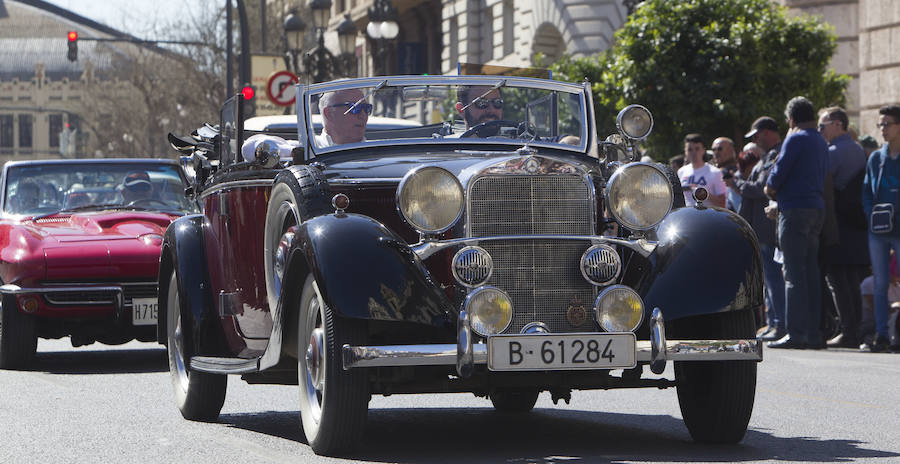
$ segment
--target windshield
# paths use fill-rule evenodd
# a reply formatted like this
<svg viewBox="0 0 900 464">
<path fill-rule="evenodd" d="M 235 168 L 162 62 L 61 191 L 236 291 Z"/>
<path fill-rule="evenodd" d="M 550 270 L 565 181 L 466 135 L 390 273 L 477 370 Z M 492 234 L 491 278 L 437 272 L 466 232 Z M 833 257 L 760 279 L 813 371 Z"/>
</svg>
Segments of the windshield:
<svg viewBox="0 0 900 464">
<path fill-rule="evenodd" d="M 317 86 L 305 93 L 306 120 L 312 132 L 311 145 L 317 154 L 337 149 L 379 144 L 440 144 L 483 143 L 548 145 L 575 151 L 585 151 L 587 130 L 584 94 L 580 86 L 530 79 L 481 78 L 477 80 L 426 78 L 410 78 L 393 78 L 338 81 L 341 85 Z"/>
<path fill-rule="evenodd" d="M 184 195 L 185 185 L 177 167 L 169 164 L 99 163 L 65 163 L 61 164 L 32 164 L 10 167 L 7 172 L 3 211 L 8 214 L 29 215 L 51 214 L 58 211 L 66 211 L 108 208 L 124 208 L 179 213 L 196 213 L 196 205 Z"/>
</svg>

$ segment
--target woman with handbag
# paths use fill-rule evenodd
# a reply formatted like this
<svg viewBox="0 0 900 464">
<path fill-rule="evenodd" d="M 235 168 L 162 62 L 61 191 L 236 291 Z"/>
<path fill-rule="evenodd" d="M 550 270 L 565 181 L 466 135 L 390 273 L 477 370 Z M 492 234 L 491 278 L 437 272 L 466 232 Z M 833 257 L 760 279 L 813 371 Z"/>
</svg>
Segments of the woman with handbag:
<svg viewBox="0 0 900 464">
<path fill-rule="evenodd" d="M 888 294 L 888 287 L 890 283 L 889 266 L 891 248 L 900 255 L 900 224 L 898 216 L 900 209 L 900 105 L 889 105 L 880 108 L 878 126 L 886 143 L 869 157 L 866 168 L 866 174 L 862 191 L 862 201 L 864 210 L 869 223 L 869 248 L 874 280 L 874 299 L 875 337 L 868 347 L 871 352 L 886 351 L 889 347 L 895 350 L 900 347 L 890 346 L 888 324 L 889 313 Z"/>
</svg>

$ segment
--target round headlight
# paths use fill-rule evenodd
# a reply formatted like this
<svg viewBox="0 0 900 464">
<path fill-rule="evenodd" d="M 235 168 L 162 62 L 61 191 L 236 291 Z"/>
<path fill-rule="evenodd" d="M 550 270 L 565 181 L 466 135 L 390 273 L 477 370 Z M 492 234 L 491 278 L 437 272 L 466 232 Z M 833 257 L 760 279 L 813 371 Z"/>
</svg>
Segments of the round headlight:
<svg viewBox="0 0 900 464">
<path fill-rule="evenodd" d="M 673 192 L 672 187 L 664 173 L 654 165 L 641 163 L 633 163 L 624 166 L 616 171 L 612 176 L 607 186 L 607 202 L 608 208 L 617 221 L 627 228 L 633 230 L 644 230 L 653 228 L 664 219 L 671 209 L 673 202 Z"/>
<path fill-rule="evenodd" d="M 606 332 L 631 332 L 638 328 L 642 321 L 644 305 L 639 295 L 631 288 L 621 285 L 613 285 L 603 290 L 597 298 L 594 305 L 595 317 L 598 323 Z"/>
<path fill-rule="evenodd" d="M 624 136 L 634 141 L 642 140 L 650 134 L 653 126 L 653 121 L 651 113 L 644 107 L 640 105 L 630 105 L 620 111 L 617 117 L 617 128 Z"/>
<path fill-rule="evenodd" d="M 486 336 L 500 333 L 507 329 L 512 320 L 512 305 L 510 297 L 504 292 L 494 287 L 487 286 L 476 289 L 467 296 L 464 308 L 470 316 L 471 329 L 481 336 Z"/>
<path fill-rule="evenodd" d="M 486 282 L 491 276 L 493 269 L 492 259 L 489 253 L 481 247 L 473 246 L 468 246 L 459 250 L 454 256 L 452 262 L 452 273 L 455 279 L 463 285 L 469 287 L 476 287 Z"/>
<path fill-rule="evenodd" d="M 462 186 L 454 175 L 444 169 L 436 167 L 425 167 L 411 171 L 405 176 L 398 188 L 397 199 L 400 212 L 406 221 L 417 230 L 424 233 L 440 233 L 450 228 L 462 215 L 464 203 Z"/>
</svg>

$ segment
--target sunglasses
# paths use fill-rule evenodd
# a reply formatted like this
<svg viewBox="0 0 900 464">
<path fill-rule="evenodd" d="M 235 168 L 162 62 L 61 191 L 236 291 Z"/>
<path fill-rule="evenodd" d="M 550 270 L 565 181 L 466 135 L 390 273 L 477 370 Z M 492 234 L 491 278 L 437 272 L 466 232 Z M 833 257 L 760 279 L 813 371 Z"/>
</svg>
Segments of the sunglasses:
<svg viewBox="0 0 900 464">
<path fill-rule="evenodd" d="M 877 123 L 876 126 L 877 127 L 880 129 L 882 129 L 895 124 L 900 124 L 900 123 L 894 122 L 880 122 L 882 123 Z"/>
<path fill-rule="evenodd" d="M 368 103 L 361 103 L 357 104 L 354 102 L 345 102 L 327 106 L 330 107 L 350 107 L 345 114 L 347 113 L 356 115 L 363 111 L 368 115 L 372 114 L 373 109 L 373 105 Z"/>
<path fill-rule="evenodd" d="M 491 103 L 495 109 L 502 109 L 504 103 L 502 98 L 496 98 L 492 99 L 477 99 L 472 102 L 472 105 L 479 109 L 486 109 Z"/>
<path fill-rule="evenodd" d="M 818 128 L 820 131 L 824 129 L 826 125 L 829 125 L 835 122 L 833 121 L 829 121 L 827 122 L 826 122 L 818 124 Z"/>
</svg>

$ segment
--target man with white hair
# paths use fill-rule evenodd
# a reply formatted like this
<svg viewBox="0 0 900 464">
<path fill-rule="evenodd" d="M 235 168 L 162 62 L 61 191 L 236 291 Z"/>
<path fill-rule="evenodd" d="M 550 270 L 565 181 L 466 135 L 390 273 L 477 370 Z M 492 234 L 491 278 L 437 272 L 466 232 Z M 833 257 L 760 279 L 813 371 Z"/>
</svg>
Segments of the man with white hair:
<svg viewBox="0 0 900 464">
<path fill-rule="evenodd" d="M 323 93 L 319 101 L 319 107 L 323 120 L 323 131 L 315 137 L 316 146 L 320 148 L 334 145 L 360 142 L 365 140 L 365 133 L 368 117 L 372 113 L 373 105 L 364 101 L 364 95 L 361 89 L 345 89 L 336 91 Z"/>
</svg>

